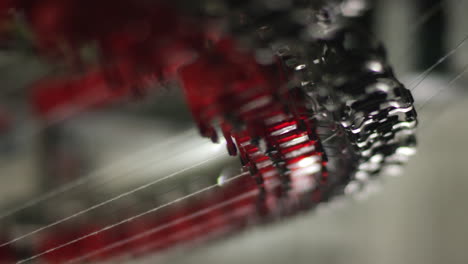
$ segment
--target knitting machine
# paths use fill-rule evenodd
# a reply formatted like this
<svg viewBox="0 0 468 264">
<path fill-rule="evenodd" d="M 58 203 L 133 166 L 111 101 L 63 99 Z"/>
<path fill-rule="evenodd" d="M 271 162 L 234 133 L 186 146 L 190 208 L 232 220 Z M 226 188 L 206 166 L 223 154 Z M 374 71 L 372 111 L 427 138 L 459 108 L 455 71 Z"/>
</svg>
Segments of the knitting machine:
<svg viewBox="0 0 468 264">
<path fill-rule="evenodd" d="M 358 20 L 370 7 L 365 0 L 317 0 L 265 1 L 260 0 L 188 1 L 146 1 L 4 0 L 0 5 L 0 44 L 6 49 L 16 49 L 20 40 L 26 39 L 40 59 L 53 70 L 28 86 L 29 102 L 38 120 L 46 126 L 52 126 L 97 109 L 118 108 L 123 102 L 148 100 L 168 86 L 181 90 L 201 136 L 225 145 L 229 154 L 240 158 L 241 170 L 207 179 L 212 185 L 140 213 L 129 211 L 128 217 L 106 224 L 91 220 L 77 224 L 73 219 L 103 205 L 98 204 L 21 235 L 0 237 L 0 261 L 22 263 L 39 260 L 49 263 L 68 263 L 95 262 L 143 256 L 185 244 L 199 243 L 234 234 L 255 225 L 268 224 L 333 201 L 335 197 L 363 192 L 379 174 L 391 172 L 404 164 L 415 151 L 415 130 L 418 121 L 411 93 L 395 76 L 387 60 L 385 49 Z M 40 238 L 27 245 L 18 243 L 40 233 Z M 103 202 L 111 202 L 130 193 L 124 193 Z"/>
</svg>

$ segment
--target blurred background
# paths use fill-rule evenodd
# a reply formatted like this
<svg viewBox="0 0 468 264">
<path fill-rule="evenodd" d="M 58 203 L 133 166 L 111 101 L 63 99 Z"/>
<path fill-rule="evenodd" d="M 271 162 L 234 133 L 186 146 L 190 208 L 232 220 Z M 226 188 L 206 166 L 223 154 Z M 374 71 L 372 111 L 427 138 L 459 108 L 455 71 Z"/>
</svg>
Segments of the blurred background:
<svg viewBox="0 0 468 264">
<path fill-rule="evenodd" d="M 399 177 L 384 176 L 366 197 L 344 197 L 313 212 L 305 213 L 282 222 L 250 229 L 233 237 L 193 248 L 181 248 L 162 254 L 131 260 L 138 263 L 345 263 L 422 263 L 468 263 L 468 174 L 467 170 L 468 126 L 466 115 L 468 108 L 467 84 L 468 46 L 462 42 L 468 35 L 468 0 L 379 0 L 362 20 L 384 43 L 397 76 L 413 91 L 420 117 L 418 152 Z M 155 202 L 169 201 L 208 186 L 229 168 L 236 168 L 239 159 L 227 156 L 224 144 L 217 145 L 199 137 L 180 92 L 170 87 L 163 87 L 158 94 L 145 98 L 143 103 L 130 103 L 117 107 L 81 114 L 69 120 L 45 124 L 35 119 L 22 92 L 27 84 L 48 72 L 48 65 L 20 47 L 17 51 L 0 51 L 0 210 L 0 232 L 19 235 L 132 189 L 192 166 L 198 167 L 184 171 L 163 184 L 157 184 L 74 220 L 72 224 L 98 219 L 111 222 L 153 207 Z M 35 236 L 17 242 L 25 248 L 36 240 Z M 432 69 L 433 64 L 446 55 L 451 55 Z M 58 190 L 52 197 L 47 196 Z"/>
</svg>

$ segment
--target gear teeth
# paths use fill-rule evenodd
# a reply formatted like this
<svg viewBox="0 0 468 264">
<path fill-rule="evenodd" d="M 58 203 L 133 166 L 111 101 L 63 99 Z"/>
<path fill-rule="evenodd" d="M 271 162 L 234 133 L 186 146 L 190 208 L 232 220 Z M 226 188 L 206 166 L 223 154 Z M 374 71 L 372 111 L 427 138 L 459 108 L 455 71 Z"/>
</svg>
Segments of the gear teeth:
<svg viewBox="0 0 468 264">
<path fill-rule="evenodd" d="M 338 126 L 336 133 L 343 133 L 346 138 L 325 143 L 323 147 L 321 141 L 326 139 L 331 133 L 318 138 L 317 150 L 322 152 L 323 159 L 328 160 L 327 153 L 333 153 L 330 164 L 346 164 L 341 171 L 330 165 L 328 174 L 333 181 L 344 188 L 350 182 L 362 184 L 371 176 L 379 174 L 388 165 L 402 164 L 415 146 L 415 129 L 417 125 L 417 117 L 411 92 L 396 79 L 386 59 L 385 50 L 380 43 L 361 30 L 349 25 L 347 20 L 363 12 L 367 5 L 366 1 L 314 1 L 292 1 L 292 5 L 264 12 L 274 14 L 276 19 L 272 20 L 266 15 L 262 15 L 258 5 L 252 5 L 253 1 L 244 1 L 238 5 L 230 1 L 236 12 L 231 18 L 231 31 L 242 39 L 248 39 L 247 45 L 252 49 L 264 54 L 266 49 L 270 49 L 280 61 L 284 72 L 288 75 L 287 94 L 279 94 L 283 97 L 289 96 L 291 114 L 296 118 L 303 113 L 310 119 L 315 119 L 317 124 L 329 127 Z M 275 131 L 273 135 L 286 133 L 297 128 L 286 126 Z M 295 91 L 299 91 L 299 99 L 290 100 Z M 341 193 L 331 189 L 336 188 L 333 184 L 329 186 L 330 193 Z M 301 38 L 291 38 L 290 31 Z M 239 23 L 239 14 L 242 14 L 243 23 Z M 287 30 L 290 25 L 294 30 Z M 352 9 L 353 3 L 357 9 Z M 275 61 L 263 59 L 262 61 Z"/>
</svg>

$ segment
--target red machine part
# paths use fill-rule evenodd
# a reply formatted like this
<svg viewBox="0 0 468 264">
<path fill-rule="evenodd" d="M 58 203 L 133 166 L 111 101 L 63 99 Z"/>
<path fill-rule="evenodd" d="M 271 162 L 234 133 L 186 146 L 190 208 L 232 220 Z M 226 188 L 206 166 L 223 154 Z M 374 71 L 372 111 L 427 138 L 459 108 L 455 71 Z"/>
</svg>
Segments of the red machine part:
<svg viewBox="0 0 468 264">
<path fill-rule="evenodd" d="M 111 230 L 105 230 L 56 250 L 51 251 L 43 255 L 42 259 L 49 263 L 60 263 L 77 260 L 101 261 L 127 256 L 137 256 L 144 254 L 153 253 L 182 244 L 192 243 L 235 231 L 246 226 L 248 222 L 255 218 L 259 192 L 255 183 L 251 177 L 244 176 L 233 181 L 217 191 L 211 192 L 206 196 L 183 206 L 170 207 L 157 215 L 148 215 L 118 226 Z M 58 232 L 52 231 L 44 235 L 37 249 L 38 253 L 49 250 L 104 228 L 106 226 L 90 223 L 86 223 L 77 227 L 68 226 Z"/>
<path fill-rule="evenodd" d="M 216 141 L 218 136 L 214 127 L 220 126 L 226 139 L 229 153 L 233 155 L 239 152 L 244 165 L 251 173 L 253 177 L 207 198 L 166 214 L 165 218 L 157 220 L 146 218 L 137 226 L 129 224 L 111 232 L 103 232 L 43 255 L 49 263 L 58 263 L 94 252 L 118 241 L 132 240 L 127 244 L 94 254 L 89 258 L 106 259 L 122 252 L 133 251 L 142 246 L 139 252 L 156 251 L 213 234 L 226 232 L 243 227 L 251 216 L 259 213 L 267 215 L 277 209 L 280 200 L 293 204 L 296 199 L 309 195 L 309 199 L 317 199 L 317 191 L 326 181 L 325 159 L 315 132 L 313 120 L 306 114 L 300 100 L 286 88 L 289 73 L 285 73 L 280 62 L 270 65 L 260 65 L 251 53 L 240 48 L 233 37 L 220 35 L 202 20 L 179 15 L 174 9 L 160 3 L 147 5 L 147 1 L 36 0 L 16 1 L 16 8 L 23 11 L 37 42 L 38 49 L 50 58 L 66 57 L 76 65 L 81 65 L 78 54 L 85 45 L 94 42 L 102 58 L 95 69 L 78 75 L 46 79 L 33 84 L 32 101 L 39 116 L 45 119 L 63 118 L 89 108 L 108 105 L 125 99 L 137 92 L 145 92 L 151 83 L 166 79 L 179 79 L 193 115 L 202 135 Z M 65 242 L 100 229 L 100 226 L 86 225 L 80 230 L 50 233 L 44 238 L 37 252 L 43 252 Z M 256 194 L 222 207 L 216 206 L 248 192 Z M 0 5 L 0 16 L 4 16 L 5 7 Z M 208 208 L 216 208 L 204 214 L 197 215 Z M 104 22 L 102 18 L 103 13 L 109 14 Z M 137 237 L 148 232 L 148 236 Z"/>
</svg>

